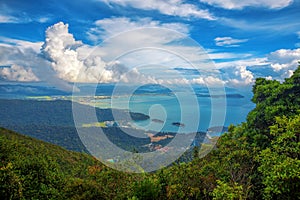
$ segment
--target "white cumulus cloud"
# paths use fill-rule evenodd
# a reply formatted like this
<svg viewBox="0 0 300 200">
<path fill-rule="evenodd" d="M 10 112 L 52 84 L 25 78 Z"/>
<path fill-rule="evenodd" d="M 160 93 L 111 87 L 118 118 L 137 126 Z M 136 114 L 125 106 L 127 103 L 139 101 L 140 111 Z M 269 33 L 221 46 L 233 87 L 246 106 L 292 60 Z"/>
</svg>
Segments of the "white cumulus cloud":
<svg viewBox="0 0 300 200">
<path fill-rule="evenodd" d="M 292 75 L 294 70 L 298 67 L 300 59 L 300 48 L 296 49 L 280 49 L 276 51 L 272 52 L 268 54 L 264 57 L 258 58 L 240 59 L 232 61 L 228 61 L 216 63 L 217 68 L 222 70 L 223 75 L 225 75 L 228 84 L 237 85 L 249 85 L 253 84 L 256 77 L 265 77 L 269 80 L 274 79 L 281 81 L 288 77 Z M 254 72 L 249 71 L 253 69 Z"/>
<path fill-rule="evenodd" d="M 233 68 L 233 74 L 229 75 L 230 78 L 226 81 L 227 83 L 227 84 L 236 86 L 240 87 L 241 86 L 248 85 L 252 85 L 253 84 L 255 80 L 254 76 L 251 71 L 248 70 L 246 66 L 237 66 Z"/>
<path fill-rule="evenodd" d="M 33 72 L 31 68 L 26 68 L 22 66 L 16 65 L 11 65 L 13 66 L 9 67 L 0 68 L 0 76 L 1 76 L 5 79 L 9 80 L 10 81 L 29 82 L 39 81 L 39 79 Z"/>
<path fill-rule="evenodd" d="M 237 72 L 236 70 L 236 75 L 241 77 L 241 78 L 245 84 L 252 84 L 254 81 L 254 77 L 252 73 L 253 72 L 249 72 L 251 71 L 247 70 L 245 66 L 241 66 Z"/>
<path fill-rule="evenodd" d="M 112 39 L 97 47 L 84 44 L 74 38 L 73 34 L 69 33 L 68 25 L 60 22 L 48 28 L 46 32 L 46 39 L 43 45 L 40 41 L 35 43 L 0 37 L 0 65 L 13 67 L 0 67 L 2 79 L 20 81 L 48 81 L 55 76 L 57 80 L 63 80 L 67 82 L 78 82 L 111 83 L 115 82 L 138 83 L 181 84 L 230 85 L 252 85 L 256 76 L 285 78 L 291 75 L 298 65 L 298 61 L 300 57 L 300 49 L 280 49 L 260 58 L 256 58 L 250 54 L 243 54 L 223 53 L 211 50 L 205 52 L 196 45 L 188 45 L 184 43 L 188 37 L 183 34 L 165 29 L 158 28 L 170 28 L 188 34 L 189 27 L 180 23 L 163 23 L 146 18 L 140 18 L 133 20 L 126 18 L 112 18 L 95 21 L 95 25 L 100 38 L 115 35 Z M 171 69 L 177 67 L 202 69 L 206 71 L 213 68 L 213 63 L 205 62 L 208 56 L 217 61 L 216 66 L 222 73 L 223 80 L 213 75 L 221 73 L 207 73 L 200 77 L 195 76 L 191 77 L 181 76 L 177 73 L 170 73 Z M 244 41 L 228 37 L 220 37 L 215 39 L 223 45 L 236 45 Z M 258 68 L 262 66 L 271 70 L 269 74 L 262 72 L 257 74 L 257 70 L 251 70 L 254 66 Z M 155 27 L 153 28 L 142 28 L 144 27 Z"/>
<path fill-rule="evenodd" d="M 290 5 L 295 1 L 291 0 L 275 0 L 277 1 L 271 0 L 226 0 L 200 0 L 200 2 L 206 3 L 210 5 L 221 7 L 227 9 L 242 9 L 245 7 L 263 7 L 271 9 L 280 9 L 286 7 Z"/>
<path fill-rule="evenodd" d="M 273 80 L 273 77 L 272 76 L 268 76 L 264 78 L 267 80 Z"/>
<path fill-rule="evenodd" d="M 191 80 L 190 83 L 194 84 L 205 85 L 212 87 L 217 87 L 224 86 L 225 83 L 226 82 L 221 79 L 217 77 L 211 76 L 207 76 L 203 77 L 198 77 Z"/>
<path fill-rule="evenodd" d="M 296 69 L 298 65 L 298 61 L 300 60 L 300 48 L 296 49 L 281 49 L 271 53 L 267 56 L 272 68 L 277 72 L 283 71 L 294 70 Z"/>
<path fill-rule="evenodd" d="M 136 82 L 141 79 L 145 82 L 152 79 L 151 77 L 144 76 L 136 70 L 130 70 L 125 66 L 116 61 L 108 62 L 103 61 L 102 57 L 97 54 L 91 54 L 86 58 L 87 53 L 91 48 L 84 44 L 80 41 L 76 41 L 73 35 L 68 31 L 68 24 L 64 24 L 63 22 L 60 22 L 48 28 L 46 32 L 46 40 L 43 46 L 42 51 L 43 55 L 51 62 L 51 66 L 59 78 L 69 82 L 87 82 L 102 83 L 117 82 L 121 81 L 126 82 Z"/>
<path fill-rule="evenodd" d="M 56 71 L 59 78 L 70 81 L 75 81 L 83 67 L 83 62 L 78 60 L 78 54 L 76 50 L 82 43 L 74 39 L 73 35 L 68 32 L 68 24 L 60 22 L 48 28 L 46 32 L 46 40 L 43 46 L 42 50 L 45 57 L 51 61 L 51 67 Z"/>
</svg>

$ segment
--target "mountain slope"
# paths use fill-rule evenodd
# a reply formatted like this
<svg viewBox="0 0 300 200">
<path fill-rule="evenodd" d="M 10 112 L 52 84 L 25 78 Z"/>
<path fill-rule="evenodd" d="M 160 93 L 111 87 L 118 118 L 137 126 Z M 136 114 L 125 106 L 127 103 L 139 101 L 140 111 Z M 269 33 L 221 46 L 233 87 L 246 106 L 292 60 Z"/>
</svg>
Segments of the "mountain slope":
<svg viewBox="0 0 300 200">
<path fill-rule="evenodd" d="M 93 199 L 110 199 L 119 197 L 126 194 L 130 191 L 129 186 L 130 180 L 132 176 L 121 173 L 108 168 L 92 157 L 86 154 L 79 153 L 66 150 L 61 147 L 25 136 L 16 133 L 0 127 L 0 193 L 1 199 Z M 120 188 L 116 190 L 116 183 Z"/>
<path fill-rule="evenodd" d="M 96 112 L 96 114 L 98 121 L 113 121 L 114 119 L 112 112 L 112 109 L 100 109 L 89 106 L 79 104 L 64 100 L 47 101 L 27 100 L 12 100 L 0 99 L 0 126 L 39 139 L 55 144 L 59 145 L 70 150 L 81 152 L 87 152 L 78 135 L 74 122 L 72 108 L 76 108 L 78 113 L 82 113 L 81 118 L 81 123 L 89 123 L 93 122 L 93 118 L 88 113 Z M 128 120 L 128 111 L 122 110 L 115 110 L 113 111 L 120 119 Z M 131 117 L 135 120 L 139 120 L 148 119 L 148 116 L 143 114 L 130 112 Z"/>
</svg>

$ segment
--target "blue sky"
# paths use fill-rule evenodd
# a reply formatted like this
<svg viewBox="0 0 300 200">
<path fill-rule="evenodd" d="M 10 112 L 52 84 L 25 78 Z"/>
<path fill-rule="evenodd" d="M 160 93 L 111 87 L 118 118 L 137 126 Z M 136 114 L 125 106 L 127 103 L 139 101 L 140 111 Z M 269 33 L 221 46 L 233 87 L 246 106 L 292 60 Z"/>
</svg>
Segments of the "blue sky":
<svg viewBox="0 0 300 200">
<path fill-rule="evenodd" d="M 0 6 L 0 83 L 19 83 L 46 82 L 54 85 L 60 81 L 66 85 L 70 82 L 95 82 L 99 81 L 104 83 L 119 82 L 165 83 L 163 79 L 168 79 L 167 83 L 186 84 L 224 84 L 232 87 L 249 86 L 253 84 L 256 77 L 263 77 L 282 80 L 291 75 L 300 59 L 300 0 L 196 0 L 150 0 L 146 1 L 134 0 L 94 0 L 90 1 L 78 0 L 62 1 L 52 0 L 44 1 L 26 0 L 1 0 Z M 214 70 L 215 74 L 213 72 L 198 74 L 188 77 L 179 75 L 177 70 L 170 72 L 175 67 L 191 68 L 195 67 L 199 69 Z M 214 67 L 197 67 L 201 64 L 199 58 L 204 51 L 215 62 Z M 193 67 L 185 65 L 182 61 L 170 54 L 171 51 L 181 55 L 194 63 Z M 139 48 L 145 48 L 155 46 L 156 50 L 145 50 L 125 55 L 121 54 Z M 156 49 L 168 49 L 168 53 Z M 151 65 L 150 69 L 145 67 L 145 63 Z M 196 43 L 200 44 L 204 49 L 199 48 Z M 162 70 L 161 65 L 169 67 Z M 159 31 L 153 28 L 163 28 Z M 114 59 L 121 55 L 121 59 Z M 153 62 L 154 59 L 162 62 Z M 165 77 L 161 75 L 170 74 Z"/>
</svg>

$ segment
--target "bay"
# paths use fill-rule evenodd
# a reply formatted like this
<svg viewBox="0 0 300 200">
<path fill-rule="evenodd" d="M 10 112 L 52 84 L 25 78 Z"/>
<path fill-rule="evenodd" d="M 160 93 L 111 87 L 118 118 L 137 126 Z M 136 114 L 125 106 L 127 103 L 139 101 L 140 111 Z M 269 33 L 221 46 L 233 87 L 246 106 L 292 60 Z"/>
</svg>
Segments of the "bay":
<svg viewBox="0 0 300 200">
<path fill-rule="evenodd" d="M 243 94 L 245 98 L 227 98 L 223 97 L 219 98 L 203 97 L 195 97 L 191 94 L 182 92 L 179 99 L 174 95 L 166 95 L 158 93 L 149 95 L 149 94 L 128 95 L 114 96 L 108 99 L 100 99 L 96 101 L 103 107 L 101 108 L 109 108 L 128 109 L 133 112 L 139 112 L 150 116 L 150 119 L 145 121 L 132 122 L 131 125 L 137 128 L 146 130 L 168 132 L 178 132 L 185 133 L 199 131 L 205 131 L 210 127 L 219 126 L 223 126 L 227 127 L 231 124 L 236 125 L 245 121 L 248 113 L 254 108 L 254 104 L 251 101 L 251 95 Z M 172 123 L 180 122 L 182 126 L 177 126 Z"/>
</svg>

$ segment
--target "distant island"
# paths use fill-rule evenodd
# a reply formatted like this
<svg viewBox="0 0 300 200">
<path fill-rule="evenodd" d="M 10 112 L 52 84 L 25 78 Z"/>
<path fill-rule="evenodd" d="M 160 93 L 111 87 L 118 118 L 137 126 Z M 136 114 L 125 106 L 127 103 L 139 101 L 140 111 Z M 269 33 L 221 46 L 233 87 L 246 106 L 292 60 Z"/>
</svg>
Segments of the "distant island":
<svg viewBox="0 0 300 200">
<path fill-rule="evenodd" d="M 197 94 L 198 97 L 204 97 L 219 98 L 225 98 L 223 97 L 230 98 L 244 98 L 244 96 L 240 94 L 222 94 L 218 95 L 202 94 Z"/>
<path fill-rule="evenodd" d="M 152 119 L 151 121 L 158 123 L 164 123 L 164 121 L 159 119 Z"/>
<path fill-rule="evenodd" d="M 173 122 L 172 125 L 180 127 L 185 127 L 185 124 L 178 122 Z"/>
</svg>

